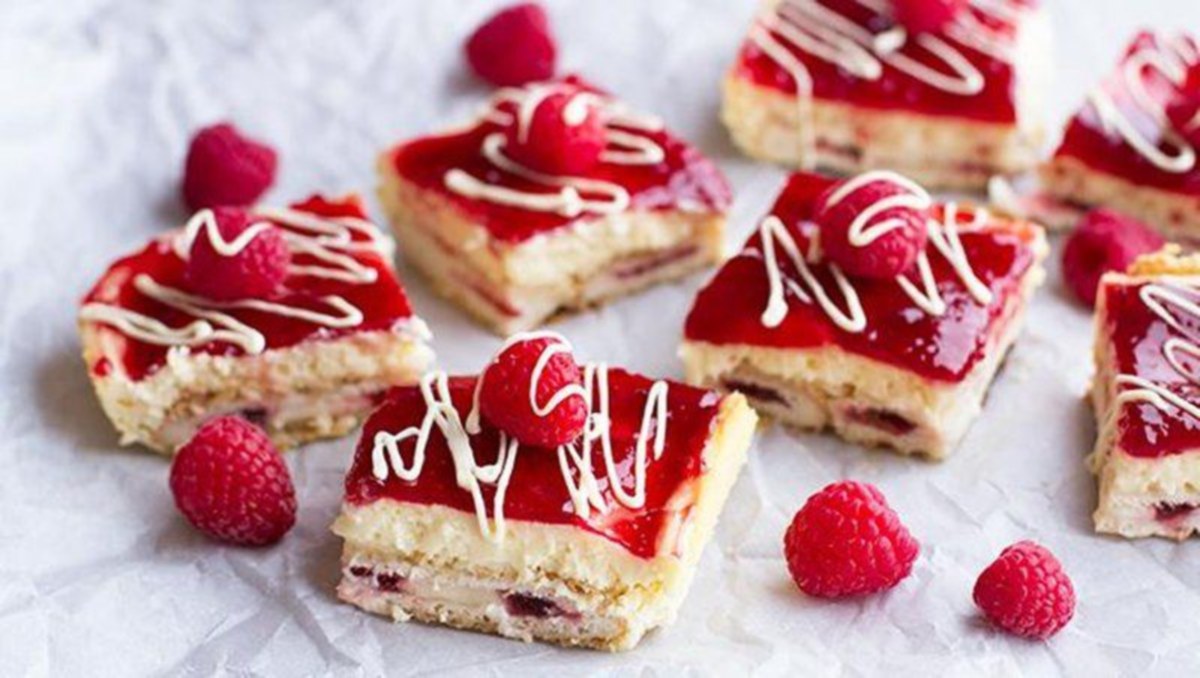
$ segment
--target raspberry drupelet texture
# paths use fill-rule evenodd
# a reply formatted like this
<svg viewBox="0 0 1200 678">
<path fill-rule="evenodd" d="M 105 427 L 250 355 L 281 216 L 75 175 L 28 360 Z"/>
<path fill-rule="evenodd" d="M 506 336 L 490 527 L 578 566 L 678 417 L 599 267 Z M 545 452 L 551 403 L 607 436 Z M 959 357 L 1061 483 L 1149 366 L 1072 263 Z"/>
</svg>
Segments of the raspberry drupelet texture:
<svg viewBox="0 0 1200 678">
<path fill-rule="evenodd" d="M 876 279 L 890 279 L 911 269 L 925 247 L 927 239 L 927 215 L 924 211 L 900 206 L 885 210 L 870 220 L 873 225 L 888 224 L 888 229 L 867 243 L 854 243 L 851 228 L 861 214 L 883 200 L 907 193 L 907 189 L 892 182 L 880 180 L 868 183 L 831 206 L 830 199 L 843 184 L 835 184 L 820 197 L 813 217 L 820 229 L 820 244 L 824 257 L 852 276 Z M 861 234 L 868 235 L 874 226 L 868 226 Z"/>
<path fill-rule="evenodd" d="M 196 529 L 216 540 L 238 545 L 259 546 L 274 543 L 283 537 L 294 524 L 297 509 L 294 489 L 287 466 L 265 433 L 245 420 L 234 416 L 224 416 L 206 422 L 185 445 L 179 449 L 170 471 L 170 486 L 177 508 Z"/>
<path fill-rule="evenodd" d="M 945 29 L 959 14 L 965 10 L 968 4 L 967 0 L 891 0 L 895 18 L 909 33 L 916 33 L 939 32 Z"/>
<path fill-rule="evenodd" d="M 1144 224 L 1132 218 L 1110 210 L 1100 209 L 1088 213 L 1067 240 L 1062 257 L 1062 269 L 1065 283 L 1078 300 L 1090 307 L 1095 306 L 1100 278 L 1106 273 L 1113 271 L 1123 271 L 1139 256 L 1161 249 L 1166 244 L 1162 236 Z"/>
<path fill-rule="evenodd" d="M 785 535 L 784 548 L 790 574 L 799 588 L 808 595 L 824 598 L 838 598 L 872 593 L 891 588 L 908 576 L 919 551 L 919 545 L 900 521 L 880 491 L 872 485 L 854 481 L 843 481 L 831 484 L 812 496 L 796 514 Z"/>
<path fill-rule="evenodd" d="M 985 617 L 1000 629 L 1018 636 L 1034 639 L 1045 639 L 1057 632 L 1069 622 L 1074 614 L 1076 598 L 1072 583 L 1059 562 L 1050 551 L 1031 541 L 1021 541 L 1006 548 L 995 561 L 982 572 L 974 587 L 973 598 Z"/>
<path fill-rule="evenodd" d="M 571 442 L 582 434 L 588 415 L 586 403 L 582 395 L 583 381 L 581 371 L 564 340 L 553 337 L 540 336 L 515 341 L 499 353 L 481 374 L 479 404 L 482 415 L 495 426 L 513 436 L 523 444 L 539 447 L 554 447 Z M 536 376 L 536 386 L 531 399 L 531 386 Z M 542 354 L 552 351 L 546 360 Z M 535 375 L 540 362 L 542 369 Z"/>
<path fill-rule="evenodd" d="M 217 208 L 212 211 L 217 233 L 213 234 L 207 224 L 198 231 L 188 254 L 185 275 L 189 288 L 200 295 L 217 300 L 270 297 L 278 291 L 286 278 L 291 255 L 289 247 L 281 229 L 267 222 L 253 220 L 246 211 L 234 208 Z M 249 229 L 255 230 L 252 236 L 245 235 Z"/>
<path fill-rule="evenodd" d="M 1171 124 L 1184 138 L 1187 142 L 1194 146 L 1200 146 L 1200 62 L 1189 67 L 1184 85 L 1175 95 L 1165 108 L 1168 120 Z"/>
<path fill-rule="evenodd" d="M 557 50 L 546 13 L 540 4 L 531 2 L 513 5 L 492 16 L 471 35 L 465 46 L 466 57 L 473 71 L 482 79 L 496 86 L 521 86 L 531 82 L 548 79 L 554 75 Z"/>
<path fill-rule="evenodd" d="M 221 206 L 247 206 L 256 202 L 274 182 L 278 156 L 271 147 L 244 136 L 231 123 L 220 123 L 200 130 L 192 139 L 186 158 L 182 192 L 185 203 L 193 211 L 203 208 Z"/>
<path fill-rule="evenodd" d="M 515 123 L 508 129 L 507 146 L 509 154 L 520 163 L 541 173 L 559 175 L 574 175 L 586 173 L 598 163 L 607 141 L 605 124 L 592 96 L 572 87 L 560 87 L 540 101 L 533 112 L 526 126 Z"/>
</svg>

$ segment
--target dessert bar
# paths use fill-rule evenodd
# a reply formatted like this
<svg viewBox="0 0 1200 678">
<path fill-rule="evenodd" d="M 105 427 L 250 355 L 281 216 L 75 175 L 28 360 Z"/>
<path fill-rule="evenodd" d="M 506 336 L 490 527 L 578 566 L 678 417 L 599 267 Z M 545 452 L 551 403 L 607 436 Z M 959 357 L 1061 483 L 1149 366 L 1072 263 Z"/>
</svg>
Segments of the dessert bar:
<svg viewBox="0 0 1200 678">
<path fill-rule="evenodd" d="M 256 223 L 246 233 L 258 233 L 260 223 L 282 228 L 291 259 L 281 288 L 269 294 L 230 299 L 212 299 L 192 290 L 185 274 L 192 245 L 200 238 L 219 239 L 213 210 L 201 210 L 182 228 L 153 239 L 147 246 L 113 263 L 84 299 L 79 315 L 83 356 L 100 402 L 125 444 L 137 442 L 169 455 L 205 420 L 217 414 L 237 413 L 262 426 L 279 446 L 290 446 L 314 439 L 345 434 L 360 422 L 390 386 L 414 383 L 432 360 L 427 327 L 415 316 L 392 266 L 392 242 L 368 221 L 358 197 L 332 200 L 316 197 L 289 208 L 256 207 L 250 214 Z M 242 238 L 216 248 L 233 256 Z"/>
<path fill-rule="evenodd" d="M 577 77 L 497 92 L 481 116 L 465 128 L 400 144 L 384 153 L 379 161 L 380 195 L 404 252 L 442 294 L 503 335 L 537 326 L 559 313 L 591 306 L 660 282 L 674 279 L 721 260 L 725 213 L 731 201 L 730 187 L 717 167 L 696 150 L 667 131 L 660 120 L 634 111 Z M 571 123 L 594 114 L 601 119 L 600 144 L 594 164 L 572 162 L 570 170 L 552 169 L 514 156 L 520 144 L 541 144 L 549 157 L 574 144 Z M 550 130 L 534 124 L 554 101 L 562 102 L 563 116 L 552 116 Z"/>
<path fill-rule="evenodd" d="M 641 376 L 600 364 L 583 367 L 588 421 L 580 438 L 554 449 L 525 446 L 475 413 L 477 378 L 429 373 L 418 386 L 397 388 L 367 422 L 346 482 L 346 498 L 333 530 L 345 540 L 339 597 L 363 609 L 399 620 L 412 619 L 522 639 L 613 650 L 632 649 L 646 632 L 674 619 L 726 498 L 744 462 L 757 417 L 742 398 Z"/>
<path fill-rule="evenodd" d="M 1035 166 L 1044 133 L 1040 110 L 1046 95 L 1050 43 L 1047 17 L 1036 0 L 974 0 L 945 27 L 933 32 L 908 31 L 892 17 L 888 3 L 878 0 L 771 0 L 765 2 L 724 82 L 723 119 L 737 145 L 750 156 L 807 169 L 820 168 L 845 174 L 881 168 L 897 170 L 931 187 L 982 189 L 992 175 L 1018 173 Z"/>
<path fill-rule="evenodd" d="M 1040 263 L 1048 251 L 1041 228 L 1031 223 L 1007 219 L 967 205 L 933 202 L 920 187 L 895 174 L 878 171 L 839 185 L 824 176 L 793 174 L 772 209 L 738 255 L 730 259 L 698 295 L 687 318 L 681 353 L 690 383 L 744 393 L 759 412 L 804 429 L 831 428 L 848 440 L 941 458 L 950 452 L 980 411 L 985 394 L 1020 327 L 1028 299 L 1043 277 Z M 881 183 L 927 212 L 928 241 L 912 269 L 891 279 L 854 278 L 822 258 L 813 206 L 835 185 L 848 197 L 869 183 Z"/>
</svg>

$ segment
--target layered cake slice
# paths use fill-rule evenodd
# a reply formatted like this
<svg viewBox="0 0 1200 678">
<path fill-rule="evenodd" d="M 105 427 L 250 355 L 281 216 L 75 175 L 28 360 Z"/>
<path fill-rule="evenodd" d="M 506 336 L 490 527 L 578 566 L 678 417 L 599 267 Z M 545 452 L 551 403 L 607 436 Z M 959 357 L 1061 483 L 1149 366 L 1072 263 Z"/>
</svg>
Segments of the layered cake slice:
<svg viewBox="0 0 1200 678">
<path fill-rule="evenodd" d="M 1126 273 L 1109 273 L 1102 279 L 1097 308 L 1093 401 L 1100 434 L 1089 464 L 1099 478 L 1099 502 L 1094 517 L 1096 531 L 1131 537 L 1160 536 L 1184 540 L 1200 527 L 1200 348 L 1200 257 L 1183 257 L 1173 248 L 1140 258 Z"/>
<path fill-rule="evenodd" d="M 949 454 L 980 410 L 986 392 L 1019 329 L 1028 299 L 1044 276 L 1040 264 L 1047 251 L 1042 228 L 1031 223 L 1003 218 L 979 208 L 951 203 L 935 204 L 919 186 L 891 172 L 873 172 L 842 183 L 809 173 L 792 176 L 772 209 L 738 255 L 730 259 L 699 294 L 687 318 L 681 353 L 690 382 L 745 394 L 758 411 L 803 429 L 831 428 L 849 440 L 939 458 Z M 903 219 L 911 229 L 926 228 L 925 238 L 909 236 L 911 260 L 896 264 L 882 255 L 899 250 L 900 241 L 889 241 Z M 867 254 L 867 264 L 892 269 L 881 276 L 846 268 L 858 251 Z M 847 236 L 836 240 L 838 222 L 852 217 Z"/>
<path fill-rule="evenodd" d="M 313 439 L 344 434 L 358 424 L 390 386 L 415 383 L 432 359 L 425 324 L 415 316 L 391 263 L 393 242 L 368 221 L 359 197 L 330 200 L 318 196 L 288 208 L 200 210 L 185 227 L 157 237 L 145 247 L 113 263 L 84 299 L 78 316 L 84 356 L 101 405 L 126 444 L 139 443 L 169 455 L 207 418 L 235 412 L 262 426 L 279 446 L 291 446 Z"/>
<path fill-rule="evenodd" d="M 1090 94 L 1086 105 L 1072 119 L 1054 156 L 1040 170 L 1043 191 L 1059 199 L 1084 206 L 1108 206 L 1153 225 L 1170 238 L 1200 238 L 1200 168 L 1197 164 L 1197 144 L 1200 140 L 1200 72 L 1191 76 L 1200 61 L 1200 48 L 1191 36 L 1144 32 L 1137 35 L 1113 73 Z"/>
<path fill-rule="evenodd" d="M 900 14 L 888 0 L 767 0 L 724 81 L 723 118 L 736 144 L 750 156 L 807 169 L 820 168 L 845 174 L 884 167 L 900 171 L 930 186 L 981 190 L 992 175 L 1017 173 L 1034 167 L 1044 132 L 1039 110 L 1046 95 L 1050 43 L 1047 17 L 1037 0 L 973 0 L 969 3 L 931 3 L 946 6 L 964 5 L 960 11 L 935 23 Z"/>
<path fill-rule="evenodd" d="M 674 279 L 721 260 L 725 214 L 731 200 L 729 186 L 720 171 L 694 148 L 669 133 L 657 118 L 635 113 L 615 99 L 574 76 L 563 80 L 498 91 L 480 117 L 465 128 L 403 143 L 385 152 L 379 160 L 380 196 L 407 257 L 429 277 L 438 291 L 501 334 L 535 327 L 558 313 L 593 305 L 662 281 Z"/>
<path fill-rule="evenodd" d="M 596 364 L 583 366 L 581 382 L 551 395 L 542 388 L 506 401 L 514 406 L 552 407 L 574 398 L 584 427 L 576 438 L 552 448 L 529 445 L 494 424 L 495 407 L 479 416 L 478 378 L 431 373 L 416 387 L 397 388 L 367 422 L 347 479 L 343 510 L 332 529 L 345 540 L 338 597 L 363 609 L 399 620 L 416 620 L 522 639 L 611 650 L 632 649 L 649 630 L 671 623 L 686 593 L 702 551 L 745 458 L 757 419 L 741 395 L 729 396 Z"/>
</svg>

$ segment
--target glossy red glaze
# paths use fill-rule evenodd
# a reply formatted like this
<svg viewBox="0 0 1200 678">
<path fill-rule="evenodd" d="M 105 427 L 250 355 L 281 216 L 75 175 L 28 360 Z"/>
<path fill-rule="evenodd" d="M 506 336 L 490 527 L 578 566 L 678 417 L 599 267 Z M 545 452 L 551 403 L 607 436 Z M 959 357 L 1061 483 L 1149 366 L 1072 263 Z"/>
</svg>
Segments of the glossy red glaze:
<svg viewBox="0 0 1200 678">
<path fill-rule="evenodd" d="M 574 514 L 555 450 L 521 446 L 505 498 L 504 513 L 507 520 L 570 525 L 607 538 L 637 556 L 648 559 L 658 555 L 663 530 L 677 513 L 687 512 L 691 505 L 678 499 L 687 495 L 690 483 L 704 472 L 703 450 L 714 425 L 721 398 L 718 394 L 677 383 L 670 383 L 665 452 L 659 460 L 649 456 L 645 507 L 629 510 L 614 500 L 605 472 L 606 467 L 598 444 L 593 452 L 592 464 L 601 492 L 612 510 L 583 520 Z M 422 472 L 414 482 L 403 481 L 391 474 L 382 482 L 372 475 L 373 440 L 377 431 L 395 432 L 420 424 L 428 409 L 418 387 L 401 387 L 393 390 L 387 401 L 367 421 L 346 480 L 346 501 L 360 506 L 382 499 L 418 504 L 444 506 L 474 514 L 471 494 L 456 484 L 454 463 L 444 437 L 435 425 Z M 632 490 L 634 449 L 652 380 L 617 369 L 609 370 L 610 409 L 614 457 L 624 488 Z M 478 464 L 490 464 L 496 460 L 499 433 L 485 422 L 481 433 L 471 438 Z M 475 377 L 455 377 L 450 380 L 451 399 L 463 419 L 469 412 Z M 402 457 L 411 460 L 416 440 L 411 439 L 401 444 Z M 485 502 L 491 510 L 494 486 L 482 485 Z M 673 545 L 663 544 L 663 553 L 670 553 Z"/>
<path fill-rule="evenodd" d="M 304 276 L 291 276 L 284 282 L 284 288 L 272 301 L 323 311 L 330 310 L 319 298 L 330 295 L 341 296 L 362 311 L 365 322 L 353 328 L 329 328 L 301 320 L 245 309 L 227 310 L 227 314 L 263 333 L 268 349 L 288 347 L 308 340 L 324 340 L 362 331 L 385 330 L 413 315 L 409 301 L 389 262 L 371 251 L 360 251 L 352 254 L 361 262 L 379 270 L 378 280 L 368 285 Z M 192 316 L 157 302 L 138 291 L 132 283 L 138 274 L 147 274 L 160 284 L 183 290 L 187 289 L 184 277 L 185 262 L 175 254 L 172 244 L 179 231 L 174 231 L 156 239 L 143 249 L 114 263 L 84 299 L 84 303 L 97 302 L 116 305 L 147 315 L 173 327 L 181 327 L 195 320 Z M 139 380 L 152 374 L 165 363 L 168 347 L 149 344 L 128 337 L 112 329 L 124 342 L 123 366 L 130 379 Z M 330 201 L 318 195 L 292 207 L 326 217 L 367 217 L 359 197 Z M 212 342 L 192 348 L 193 352 L 227 356 L 242 355 L 240 347 L 224 342 Z M 309 254 L 293 253 L 293 263 L 301 265 L 316 263 Z M 365 236 L 355 233 L 355 240 L 365 240 Z"/>
<path fill-rule="evenodd" d="M 1016 119 L 1016 75 L 1011 64 L 997 59 L 944 35 L 938 36 L 959 50 L 984 77 L 985 83 L 981 92 L 968 96 L 946 92 L 885 63 L 881 77 L 875 80 L 861 79 L 832 63 L 795 48 L 781 40 L 810 72 L 814 98 L 873 109 L 914 112 L 932 116 L 961 118 L 996 123 L 1014 123 Z M 747 79 L 758 85 L 794 95 L 798 91 L 794 77 L 752 41 L 747 40 L 742 47 L 734 67 L 734 76 Z M 882 33 L 895 25 L 891 18 L 868 8 L 857 0 L 818 0 L 819 4 L 874 33 Z M 968 11 L 979 21 L 1010 40 L 1016 35 L 1016 27 L 972 6 Z M 905 55 L 941 72 L 948 72 L 946 67 L 924 49 L 911 43 L 902 50 Z"/>
<path fill-rule="evenodd" d="M 1098 171 L 1121 178 L 1132 183 L 1190 196 L 1200 196 L 1200 164 L 1187 172 L 1175 173 L 1162 170 L 1146 159 L 1115 130 L 1106 130 L 1092 104 L 1088 102 L 1072 119 L 1055 154 L 1055 158 L 1073 158 Z M 1155 33 L 1143 32 L 1137 35 L 1119 66 L 1101 86 L 1119 109 L 1147 139 L 1160 139 L 1163 133 L 1163 123 L 1133 104 L 1129 90 L 1121 70 L 1130 54 L 1144 48 L 1159 48 L 1163 42 Z M 1165 107 L 1178 93 L 1174 85 L 1156 71 L 1144 70 L 1145 88 L 1150 97 Z"/>
<path fill-rule="evenodd" d="M 500 170 L 485 158 L 481 151 L 483 140 L 490 134 L 504 131 L 504 127 L 492 122 L 482 121 L 465 131 L 422 138 L 399 145 L 390 152 L 390 161 L 400 177 L 450 202 L 468 219 L 486 229 L 495 241 L 508 244 L 519 243 L 537 235 L 583 220 L 597 219 L 597 215 L 588 213 L 570 219 L 552 212 L 535 211 L 462 196 L 448 189 L 443 181 L 447 172 L 457 168 L 474 176 L 514 190 L 549 193 L 552 189 Z M 697 204 L 714 211 L 726 211 L 733 197 L 728 182 L 716 165 L 694 148 L 666 131 L 640 132 L 661 145 L 665 151 L 665 160 L 655 165 L 619 165 L 602 162 L 587 173 L 587 178 L 619 184 L 631 194 L 631 210 L 650 211 L 678 209 L 681 204 Z M 567 77 L 565 81 L 594 92 L 601 92 L 578 77 Z M 515 107 L 504 103 L 501 109 L 512 113 Z"/>
<path fill-rule="evenodd" d="M 1171 327 L 1153 312 L 1141 299 L 1140 290 L 1145 284 L 1106 285 L 1102 289 L 1108 322 L 1109 339 L 1117 373 L 1141 377 L 1164 387 L 1191 402 L 1200 402 L 1200 388 L 1181 375 L 1168 363 L 1162 350 L 1165 343 L 1173 337 L 1181 337 L 1196 341 L 1200 334 L 1200 321 L 1184 312 L 1174 314 L 1188 331 L 1183 333 Z M 1117 447 L 1126 454 L 1137 457 L 1157 457 L 1200 449 L 1200 421 L 1185 412 L 1172 407 L 1161 409 L 1148 402 L 1134 401 L 1124 405 L 1118 421 Z M 1183 364 L 1200 373 L 1200 364 L 1185 359 Z M 1200 291 L 1193 293 L 1193 299 L 1200 302 Z"/>
<path fill-rule="evenodd" d="M 960 382 L 983 357 L 1003 324 L 999 321 L 1010 298 L 1019 291 L 1020 281 L 1036 260 L 1029 230 L 996 226 L 959 234 L 977 276 L 995 294 L 992 304 L 980 305 L 970 296 L 947 261 L 928 244 L 931 266 L 948 309 L 944 316 L 932 316 L 919 309 L 894 281 L 853 279 L 869 323 L 861 333 L 847 333 L 832 322 L 821 307 L 788 294 L 789 310 L 780 326 L 766 328 L 760 319 L 768 301 L 768 280 L 761 254 L 761 239 L 756 229 L 739 255 L 729 260 L 698 296 L 685 324 L 686 339 L 717 344 L 745 344 L 775 348 L 813 348 L 830 345 L 940 381 Z M 793 175 L 771 211 L 789 226 L 802 252 L 818 228 L 810 219 L 816 198 L 834 181 L 819 175 L 800 173 Z M 810 266 L 818 279 L 841 302 L 828 266 L 820 263 Z M 790 262 L 782 255 L 779 260 L 785 275 L 800 280 Z"/>
</svg>

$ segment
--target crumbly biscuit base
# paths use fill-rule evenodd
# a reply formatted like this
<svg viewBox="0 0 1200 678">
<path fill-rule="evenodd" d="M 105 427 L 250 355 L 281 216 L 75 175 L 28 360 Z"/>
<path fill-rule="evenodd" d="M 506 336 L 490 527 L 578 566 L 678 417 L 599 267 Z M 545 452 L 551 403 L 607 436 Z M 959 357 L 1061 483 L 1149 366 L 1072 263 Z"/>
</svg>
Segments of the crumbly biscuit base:
<svg viewBox="0 0 1200 678">
<path fill-rule="evenodd" d="M 1168 239 L 1180 241 L 1200 241 L 1200 196 L 1188 196 L 1147 186 L 1140 186 L 1121 178 L 1093 169 L 1078 159 L 1066 157 L 1056 157 L 1043 165 L 1039 170 L 1041 188 L 1049 195 L 1069 203 L 1090 206 L 1105 206 L 1127 214 L 1156 228 Z"/>
<path fill-rule="evenodd" d="M 176 350 L 169 353 L 166 363 L 155 373 L 134 382 L 120 368 L 123 348 L 128 339 L 114 329 L 90 323 L 80 324 L 84 360 L 103 409 L 120 434 L 122 444 L 142 444 L 163 455 L 172 455 L 203 421 L 220 414 L 240 413 L 261 424 L 275 444 L 285 449 L 314 440 L 344 435 L 354 429 L 374 407 L 376 397 L 392 386 L 414 383 L 433 360 L 433 353 L 419 336 L 406 330 L 362 332 L 331 340 L 315 340 L 253 356 L 219 356 Z M 91 367 L 105 357 L 113 367 L 107 374 L 99 374 Z"/>
<path fill-rule="evenodd" d="M 1035 167 L 1043 137 L 1041 127 L 1023 129 L 1015 125 L 978 122 L 895 111 L 878 111 L 815 98 L 811 103 L 815 147 L 814 167 L 842 174 L 853 174 L 872 169 L 889 169 L 901 173 L 930 188 L 970 190 L 983 190 L 992 176 L 1017 174 Z M 725 77 L 722 117 L 736 145 L 750 157 L 802 168 L 807 160 L 802 142 L 800 109 L 796 97 L 730 74 Z"/>
</svg>

